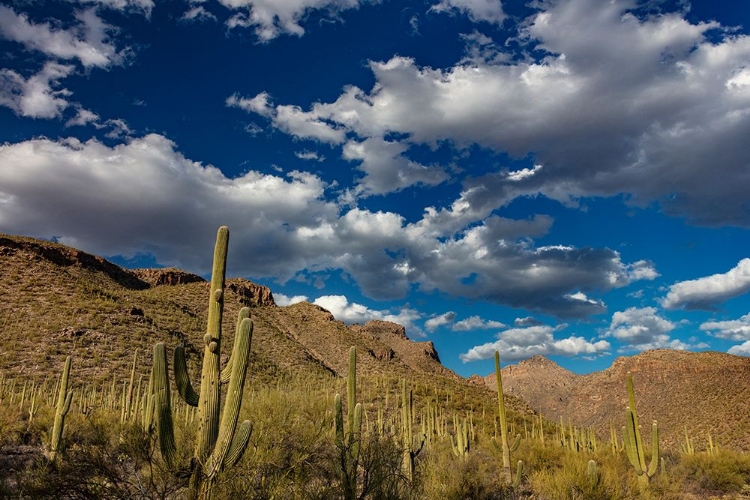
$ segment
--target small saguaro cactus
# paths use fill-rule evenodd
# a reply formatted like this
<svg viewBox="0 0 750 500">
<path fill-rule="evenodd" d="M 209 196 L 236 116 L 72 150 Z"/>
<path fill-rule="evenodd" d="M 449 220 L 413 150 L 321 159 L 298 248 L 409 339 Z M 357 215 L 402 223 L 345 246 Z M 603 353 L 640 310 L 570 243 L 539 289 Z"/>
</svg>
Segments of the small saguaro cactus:
<svg viewBox="0 0 750 500">
<path fill-rule="evenodd" d="M 174 351 L 174 376 L 178 392 L 187 404 L 198 408 L 198 426 L 196 446 L 191 464 L 190 498 L 210 499 L 214 485 L 221 471 L 232 466 L 240 459 L 248 444 L 253 426 L 247 420 L 238 425 L 239 417 L 251 346 L 253 323 L 249 316 L 249 309 L 244 308 L 239 313 L 233 351 L 223 372 L 220 367 L 221 328 L 223 309 L 226 262 L 229 232 L 225 226 L 218 229 L 214 257 L 209 302 L 207 329 L 202 368 L 200 394 L 196 393 L 189 381 L 183 347 L 176 347 Z M 174 464 L 177 454 L 174 433 L 165 348 L 160 342 L 154 348 L 154 361 L 150 393 L 154 401 L 146 403 L 146 407 L 154 407 L 162 455 L 168 464 Z M 227 386 L 227 392 L 222 413 L 220 407 L 222 386 Z M 149 418 L 145 413 L 144 427 Z"/>
<path fill-rule="evenodd" d="M 659 463 L 659 450 L 657 420 L 654 420 L 652 424 L 652 443 L 651 460 L 647 469 L 646 465 L 644 447 L 641 437 L 638 416 L 636 411 L 632 375 L 629 371 L 626 376 L 629 405 L 626 409 L 626 421 L 624 437 L 625 439 L 625 448 L 629 461 L 634 468 L 639 479 L 640 485 L 647 485 L 650 478 L 655 474 L 658 469 Z"/>
<path fill-rule="evenodd" d="M 520 479 L 520 474 L 517 474 L 517 480 L 513 479 L 510 462 L 510 453 L 514 451 L 519 447 L 521 436 L 517 433 L 514 443 L 510 445 L 508 439 L 508 433 L 505 407 L 503 393 L 501 371 L 499 357 L 499 352 L 495 350 L 495 363 L 500 425 L 501 435 L 501 441 L 499 444 L 494 436 L 492 439 L 493 444 L 502 454 L 503 470 L 504 476 L 507 482 L 516 486 Z M 523 466 L 523 462 L 519 461 L 519 470 L 522 471 Z"/>
<path fill-rule="evenodd" d="M 334 399 L 335 421 L 335 441 L 340 454 L 340 465 L 339 470 L 345 500 L 352 500 L 357 498 L 357 478 L 360 448 L 362 421 L 362 405 L 356 402 L 356 348 L 352 346 L 349 352 L 349 360 L 347 380 L 347 414 L 346 431 L 344 427 L 342 403 L 340 394 L 336 394 Z"/>
<path fill-rule="evenodd" d="M 69 355 L 66 360 L 63 372 L 60 381 L 60 385 L 57 400 L 54 423 L 51 435 L 49 459 L 53 461 L 57 458 L 64 428 L 65 418 L 70 409 L 73 394 L 73 390 L 68 390 L 69 376 L 71 365 L 71 359 Z"/>
<path fill-rule="evenodd" d="M 427 439 L 427 432 L 422 433 L 420 444 L 416 449 L 413 437 L 413 393 L 410 389 L 407 396 L 406 384 L 406 380 L 402 378 L 402 441 L 403 463 L 403 470 L 406 476 L 410 481 L 413 480 L 415 468 L 415 460 L 423 448 Z"/>
</svg>

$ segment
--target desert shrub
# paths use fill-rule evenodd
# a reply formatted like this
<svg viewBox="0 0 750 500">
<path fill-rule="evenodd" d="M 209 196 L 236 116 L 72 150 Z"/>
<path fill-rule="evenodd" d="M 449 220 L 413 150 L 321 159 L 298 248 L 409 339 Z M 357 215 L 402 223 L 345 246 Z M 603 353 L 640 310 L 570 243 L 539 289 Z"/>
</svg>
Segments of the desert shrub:
<svg viewBox="0 0 750 500">
<path fill-rule="evenodd" d="M 500 465 L 495 458 L 482 449 L 470 451 L 466 459 L 460 459 L 454 456 L 451 450 L 449 442 L 444 441 L 434 444 L 425 462 L 424 481 L 423 485 L 422 498 L 436 498 L 448 500 L 463 500 L 467 499 L 488 500 L 514 499 L 524 496 L 524 487 L 516 491 L 503 481 Z"/>
<path fill-rule="evenodd" d="M 750 457 L 727 450 L 720 450 L 717 454 L 711 455 L 703 453 L 692 455 L 684 455 L 675 469 L 675 475 L 687 484 L 698 494 L 715 494 L 729 492 L 740 492 L 743 486 L 750 481 Z"/>
</svg>

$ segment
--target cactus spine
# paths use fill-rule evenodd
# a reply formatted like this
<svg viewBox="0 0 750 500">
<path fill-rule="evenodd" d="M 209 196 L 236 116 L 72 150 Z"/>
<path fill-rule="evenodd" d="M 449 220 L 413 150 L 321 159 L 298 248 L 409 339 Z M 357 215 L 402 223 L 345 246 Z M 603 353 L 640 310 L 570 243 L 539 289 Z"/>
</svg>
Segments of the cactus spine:
<svg viewBox="0 0 750 500">
<path fill-rule="evenodd" d="M 240 312 L 233 351 L 224 373 L 220 369 L 221 324 L 223 311 L 224 289 L 229 232 L 225 226 L 218 229 L 214 255 L 210 293 L 207 332 L 203 339 L 205 343 L 199 396 L 193 389 L 189 382 L 183 347 L 176 347 L 174 353 L 174 368 L 175 382 L 179 393 L 187 404 L 198 407 L 198 431 L 194 458 L 191 463 L 190 498 L 209 499 L 219 473 L 237 462 L 246 449 L 253 427 L 247 419 L 238 426 L 239 416 L 251 345 L 253 322 L 249 318 L 249 309 L 245 308 Z M 166 461 L 171 464 L 175 461 L 176 449 L 166 362 L 166 351 L 163 344 L 157 344 L 154 349 L 153 386 L 153 396 L 161 451 Z M 221 386 L 229 384 L 224 409 L 220 411 Z"/>
<path fill-rule="evenodd" d="M 650 478 L 655 474 L 658 469 L 659 461 L 659 451 L 657 422 L 655 419 L 652 424 L 652 454 L 648 469 L 646 466 L 644 448 L 641 437 L 638 416 L 636 410 L 632 375 L 629 371 L 626 376 L 629 405 L 626 410 L 625 448 L 629 461 L 634 468 L 642 485 L 647 485 Z"/>
<path fill-rule="evenodd" d="M 362 416 L 362 405 L 356 402 L 356 348 L 352 346 L 349 352 L 349 362 L 347 380 L 348 415 L 346 432 L 344 428 L 341 394 L 336 394 L 334 399 L 335 419 L 335 441 L 340 454 L 340 466 L 341 482 L 345 500 L 352 500 L 357 498 L 357 476 L 361 438 Z"/>
<path fill-rule="evenodd" d="M 71 359 L 69 355 L 66 360 L 62 376 L 61 376 L 54 421 L 50 443 L 50 452 L 49 457 L 51 461 L 55 460 L 59 451 L 62 436 L 64 428 L 65 418 L 70 409 L 73 394 L 73 390 L 68 391 L 69 376 L 71 365 Z"/>
<path fill-rule="evenodd" d="M 501 433 L 501 441 L 499 444 L 494 436 L 492 439 L 493 445 L 502 452 L 503 471 L 506 481 L 510 484 L 517 486 L 516 482 L 520 482 L 520 474 L 517 475 L 518 481 L 514 481 L 511 470 L 510 459 L 510 453 L 516 450 L 520 443 L 520 434 L 516 435 L 513 445 L 509 445 L 507 424 L 503 393 L 501 372 L 499 356 L 499 352 L 495 350 L 495 363 L 500 425 Z M 519 471 L 522 471 L 523 466 L 523 462 L 519 460 Z"/>
</svg>

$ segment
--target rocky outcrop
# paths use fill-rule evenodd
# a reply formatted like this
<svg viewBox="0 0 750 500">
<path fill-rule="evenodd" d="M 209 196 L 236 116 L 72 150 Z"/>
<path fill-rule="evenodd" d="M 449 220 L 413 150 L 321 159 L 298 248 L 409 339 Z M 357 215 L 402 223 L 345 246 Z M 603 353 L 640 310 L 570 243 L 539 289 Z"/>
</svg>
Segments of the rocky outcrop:
<svg viewBox="0 0 750 500">
<path fill-rule="evenodd" d="M 267 287 L 257 284 L 243 278 L 227 279 L 226 286 L 227 290 L 237 295 L 241 303 L 246 306 L 276 306 L 271 290 Z"/>
<path fill-rule="evenodd" d="M 404 340 L 408 340 L 405 329 L 403 326 L 392 322 L 380 320 L 370 320 L 363 325 L 359 324 L 354 324 L 349 327 L 354 331 L 360 333 L 367 334 L 380 339 L 384 339 L 395 338 Z"/>
<path fill-rule="evenodd" d="M 170 268 L 159 268 L 137 269 L 131 271 L 142 280 L 147 283 L 152 287 L 159 286 L 172 286 L 207 281 L 200 276 L 172 267 Z"/>
</svg>

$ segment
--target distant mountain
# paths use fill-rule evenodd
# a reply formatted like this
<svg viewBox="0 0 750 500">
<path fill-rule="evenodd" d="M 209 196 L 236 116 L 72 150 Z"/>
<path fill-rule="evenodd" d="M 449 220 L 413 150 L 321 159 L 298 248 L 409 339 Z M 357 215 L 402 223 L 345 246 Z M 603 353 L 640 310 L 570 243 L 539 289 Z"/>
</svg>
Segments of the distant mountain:
<svg viewBox="0 0 750 500">
<path fill-rule="evenodd" d="M 558 422 L 561 416 L 577 425 L 594 426 L 608 442 L 610 421 L 614 423 L 619 432 L 624 422 L 625 408 L 627 404 L 626 374 L 629 370 L 633 375 L 637 408 L 641 422 L 658 421 L 661 444 L 677 451 L 684 440 L 684 426 L 696 442 L 696 449 L 704 449 L 707 445 L 707 432 L 719 445 L 750 451 L 750 358 L 715 352 L 693 352 L 670 350 L 652 350 L 630 357 L 618 357 L 609 369 L 584 375 L 576 375 L 540 355 L 502 369 L 504 391 L 521 398 L 552 421 Z M 485 376 L 485 383 L 492 388 L 496 388 L 495 375 Z"/>
</svg>

